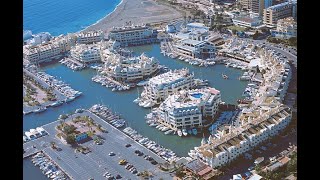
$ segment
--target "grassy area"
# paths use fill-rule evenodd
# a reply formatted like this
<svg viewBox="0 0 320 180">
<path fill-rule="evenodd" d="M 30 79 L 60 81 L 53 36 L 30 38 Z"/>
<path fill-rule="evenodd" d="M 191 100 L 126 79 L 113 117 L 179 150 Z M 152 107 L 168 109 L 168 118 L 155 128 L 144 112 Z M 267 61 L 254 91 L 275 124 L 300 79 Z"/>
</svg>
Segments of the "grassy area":
<svg viewBox="0 0 320 180">
<path fill-rule="evenodd" d="M 297 45 L 297 38 L 295 37 L 287 39 L 278 38 L 274 37 L 268 37 L 267 40 L 268 42 L 278 44 L 283 44 L 289 46 L 295 47 L 296 49 Z"/>
<path fill-rule="evenodd" d="M 245 31 L 246 28 L 238 26 L 227 26 L 229 27 L 225 27 L 228 29 L 238 31 Z"/>
</svg>

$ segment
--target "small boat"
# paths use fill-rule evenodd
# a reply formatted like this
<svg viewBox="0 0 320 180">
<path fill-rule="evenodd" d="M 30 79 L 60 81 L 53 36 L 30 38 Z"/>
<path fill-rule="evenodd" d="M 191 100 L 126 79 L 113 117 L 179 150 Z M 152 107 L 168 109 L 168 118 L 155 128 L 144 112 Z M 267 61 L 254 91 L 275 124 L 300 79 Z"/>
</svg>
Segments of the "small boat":
<svg viewBox="0 0 320 180">
<path fill-rule="evenodd" d="M 32 111 L 35 113 L 39 113 L 42 112 L 46 110 L 46 107 L 40 107 Z"/>
<path fill-rule="evenodd" d="M 222 76 L 224 79 L 228 79 L 228 76 L 224 74 L 222 74 Z"/>
<path fill-rule="evenodd" d="M 153 127 L 157 126 L 157 124 L 155 123 L 153 123 L 148 126 Z"/>
<path fill-rule="evenodd" d="M 182 134 L 182 133 L 180 129 L 177 131 L 178 136 L 180 136 L 181 138 Z"/>
<path fill-rule="evenodd" d="M 69 102 L 74 100 L 75 98 L 73 95 L 72 97 L 68 97 L 65 101 L 65 102 Z"/>
<path fill-rule="evenodd" d="M 191 135 L 192 134 L 192 130 L 190 129 L 186 131 L 189 132 L 187 133 Z"/>
<path fill-rule="evenodd" d="M 170 130 L 167 131 L 163 134 L 167 135 L 173 132 L 175 130 L 170 129 Z"/>
<path fill-rule="evenodd" d="M 187 133 L 186 129 L 182 129 L 182 134 L 185 136 L 187 136 L 188 133 Z"/>
<path fill-rule="evenodd" d="M 170 129 L 169 127 L 164 127 L 161 131 L 165 132 L 166 131 Z"/>
<path fill-rule="evenodd" d="M 53 103 L 49 106 L 53 107 L 56 107 L 63 104 L 63 102 L 61 101 L 57 101 Z"/>
<path fill-rule="evenodd" d="M 198 129 L 194 128 L 192 130 L 193 135 L 197 135 L 197 130 Z"/>
</svg>

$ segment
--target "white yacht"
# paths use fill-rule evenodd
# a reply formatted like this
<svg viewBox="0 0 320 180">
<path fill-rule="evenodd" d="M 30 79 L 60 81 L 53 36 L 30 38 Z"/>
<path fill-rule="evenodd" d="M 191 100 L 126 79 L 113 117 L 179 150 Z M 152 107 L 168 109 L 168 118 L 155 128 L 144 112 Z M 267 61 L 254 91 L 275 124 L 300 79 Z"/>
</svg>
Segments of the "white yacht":
<svg viewBox="0 0 320 180">
<path fill-rule="evenodd" d="M 179 129 L 177 132 L 178 136 L 182 137 L 182 131 Z"/>
<path fill-rule="evenodd" d="M 188 136 L 186 135 L 188 134 L 186 129 L 182 129 L 182 133 L 184 136 Z"/>
</svg>

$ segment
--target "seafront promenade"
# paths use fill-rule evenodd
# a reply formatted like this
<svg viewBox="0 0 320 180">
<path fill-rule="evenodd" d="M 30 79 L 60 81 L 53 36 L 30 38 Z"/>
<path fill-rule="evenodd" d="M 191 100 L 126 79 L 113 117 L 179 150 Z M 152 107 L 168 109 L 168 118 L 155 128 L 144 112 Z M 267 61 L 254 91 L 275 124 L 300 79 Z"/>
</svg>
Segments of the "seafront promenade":
<svg viewBox="0 0 320 180">
<path fill-rule="evenodd" d="M 117 163 L 122 159 L 126 159 L 128 163 L 132 164 L 140 173 L 146 170 L 152 173 L 154 178 L 158 179 L 161 177 L 167 179 L 172 179 L 169 173 L 163 172 L 155 165 L 151 164 L 149 161 L 144 159 L 143 156 L 139 156 L 134 153 L 135 150 L 139 150 L 144 154 L 149 156 L 159 163 L 164 163 L 164 160 L 126 135 L 97 116 L 89 111 L 83 111 L 85 112 L 71 115 L 65 121 L 67 122 L 77 116 L 89 116 L 96 122 L 109 132 L 100 135 L 105 141 L 102 145 L 98 145 L 93 142 L 93 140 L 86 142 L 80 145 L 90 148 L 91 152 L 87 154 L 76 153 L 74 148 L 61 142 L 55 135 L 57 133 L 55 128 L 61 121 L 55 121 L 42 127 L 50 134 L 29 142 L 24 143 L 23 147 L 26 152 L 24 153 L 24 157 L 29 156 L 33 153 L 38 151 L 42 151 L 52 159 L 66 174 L 73 179 L 87 179 L 91 178 L 98 179 L 104 179 L 102 176 L 106 171 L 115 176 L 119 173 L 124 178 L 131 178 L 136 176 Z M 55 142 L 56 146 L 62 150 L 58 151 L 51 148 L 51 142 Z M 109 152 L 114 152 L 116 156 L 109 156 Z M 125 147 L 126 144 L 131 144 L 131 147 Z"/>
</svg>

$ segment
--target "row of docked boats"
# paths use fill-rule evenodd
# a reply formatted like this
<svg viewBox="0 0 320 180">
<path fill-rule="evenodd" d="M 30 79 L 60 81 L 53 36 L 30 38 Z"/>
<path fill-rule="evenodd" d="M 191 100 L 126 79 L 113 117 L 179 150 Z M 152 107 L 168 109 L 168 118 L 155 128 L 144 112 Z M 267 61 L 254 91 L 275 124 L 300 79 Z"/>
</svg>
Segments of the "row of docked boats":
<svg viewBox="0 0 320 180">
<path fill-rule="evenodd" d="M 254 73 L 250 71 L 248 72 L 244 72 L 242 76 L 238 78 L 240 79 L 239 80 L 247 81 L 251 80 L 254 74 Z"/>
<path fill-rule="evenodd" d="M 177 132 L 178 136 L 183 137 L 181 136 L 196 135 L 198 134 L 198 132 L 196 128 L 194 128 L 190 129 L 186 130 L 188 129 L 178 129 Z"/>
<path fill-rule="evenodd" d="M 23 141 L 24 143 L 29 141 L 34 140 L 43 136 L 47 135 L 48 134 L 42 127 L 38 127 L 35 129 L 30 129 L 30 130 L 25 132 L 25 134 L 24 132 L 25 136 L 23 136 Z"/>
<path fill-rule="evenodd" d="M 74 99 L 82 94 L 82 92 L 78 91 L 77 91 L 73 89 L 67 84 L 61 81 L 54 78 L 54 77 L 43 72 L 37 72 L 36 75 L 39 78 L 47 83 L 47 84 L 55 89 L 68 98 L 64 101 L 67 102 L 74 100 Z"/>
<path fill-rule="evenodd" d="M 86 65 L 82 63 L 77 61 L 70 58 L 65 58 L 59 61 L 59 62 L 64 65 L 65 65 L 69 68 L 75 71 L 81 70 L 85 68 L 86 66 Z"/>
<path fill-rule="evenodd" d="M 248 66 L 247 63 L 246 63 L 232 59 L 225 59 L 224 62 L 226 67 L 228 67 L 244 70 L 248 70 Z"/>
<path fill-rule="evenodd" d="M 92 77 L 92 81 L 97 82 L 95 83 L 100 83 L 101 85 L 106 87 L 108 88 L 112 88 L 112 91 L 121 91 L 128 90 L 132 87 L 129 85 L 124 85 L 110 81 L 108 77 L 100 75 L 95 75 L 97 76 Z"/>
<path fill-rule="evenodd" d="M 136 130 L 135 130 L 130 127 L 127 127 L 122 131 L 134 140 L 140 144 L 147 148 L 153 152 L 158 155 L 165 160 L 169 162 L 176 161 L 180 158 L 172 151 L 173 150 L 167 149 L 153 141 L 148 139 L 148 138 L 141 136 L 143 135 L 138 134 Z"/>
<path fill-rule="evenodd" d="M 151 127 L 153 127 L 159 130 L 160 131 L 164 132 L 165 135 L 174 134 L 176 134 L 181 137 L 182 136 L 188 136 L 188 134 L 191 135 L 197 135 L 197 133 L 198 133 L 196 128 L 188 129 L 189 130 L 183 129 L 181 130 L 179 129 L 176 131 L 165 125 L 157 122 L 149 117 L 147 117 L 152 115 L 148 114 L 146 117 L 147 121 L 146 119 L 147 124 Z"/>
<path fill-rule="evenodd" d="M 150 100 L 141 98 L 138 97 L 138 98 L 133 101 L 133 102 L 138 104 L 140 106 L 145 108 L 149 108 L 155 105 L 156 103 Z"/>
<path fill-rule="evenodd" d="M 112 125 L 117 128 L 121 128 L 121 127 L 125 126 L 126 122 L 125 120 L 121 119 L 121 117 L 120 116 L 115 114 L 107 107 L 103 105 L 95 104 L 89 110 L 100 117 L 101 118 L 108 122 Z"/>
<path fill-rule="evenodd" d="M 65 180 L 69 179 L 67 175 L 60 170 L 44 153 L 40 152 L 33 156 L 31 160 L 34 165 L 39 167 L 43 174 L 49 178 L 55 180 Z"/>
</svg>

